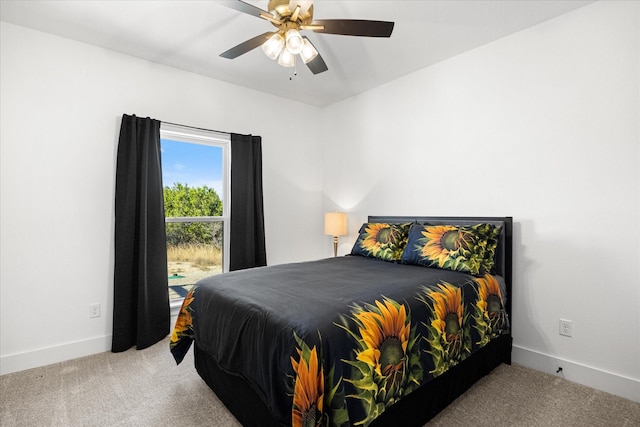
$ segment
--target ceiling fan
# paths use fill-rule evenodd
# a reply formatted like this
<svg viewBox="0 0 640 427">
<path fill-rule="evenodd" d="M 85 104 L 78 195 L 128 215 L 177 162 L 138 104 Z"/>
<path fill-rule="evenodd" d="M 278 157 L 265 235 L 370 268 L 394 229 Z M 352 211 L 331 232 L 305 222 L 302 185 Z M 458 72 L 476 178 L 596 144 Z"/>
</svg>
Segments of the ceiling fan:
<svg viewBox="0 0 640 427">
<path fill-rule="evenodd" d="M 313 20 L 313 0 L 269 0 L 267 11 L 240 0 L 225 1 L 227 6 L 236 10 L 271 22 L 278 30 L 266 32 L 248 40 L 220 54 L 224 58 L 233 59 L 261 46 L 264 53 L 273 60 L 277 58 L 280 65 L 287 67 L 295 67 L 295 59 L 298 54 L 313 74 L 318 74 L 328 70 L 327 66 L 321 56 L 307 37 L 300 34 L 300 30 L 310 30 L 317 33 L 372 37 L 390 37 L 394 26 L 394 22 L 365 20 L 343 19 Z"/>
</svg>

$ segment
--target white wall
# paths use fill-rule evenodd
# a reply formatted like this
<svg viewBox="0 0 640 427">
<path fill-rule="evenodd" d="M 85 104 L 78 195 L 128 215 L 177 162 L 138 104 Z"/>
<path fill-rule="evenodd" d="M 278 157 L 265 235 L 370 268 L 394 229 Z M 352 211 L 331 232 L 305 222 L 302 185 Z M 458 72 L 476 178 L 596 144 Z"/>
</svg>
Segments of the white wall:
<svg viewBox="0 0 640 427">
<path fill-rule="evenodd" d="M 311 107 L 69 40 L 2 23 L 0 54 L 1 164 L 0 369 L 4 373 L 110 349 L 113 296 L 113 244 L 115 161 L 120 122 L 123 113 L 148 116 L 165 121 L 224 131 L 261 135 L 263 139 L 263 169 L 268 263 L 272 264 L 322 256 L 327 242 L 307 238 L 310 232 L 322 237 L 321 169 L 317 161 L 320 145 L 311 137 L 300 138 L 302 131 L 319 110 Z M 276 117 L 285 108 L 299 121 L 300 129 L 282 128 Z M 89 319 L 89 303 L 101 303 L 102 317 Z"/>
<path fill-rule="evenodd" d="M 340 248 L 344 253 L 354 241 L 359 226 L 369 214 L 513 216 L 515 222 L 513 324 L 515 362 L 553 373 L 561 365 L 567 378 L 640 401 L 640 265 L 639 40 L 639 2 L 599 2 L 430 67 L 325 109 L 325 121 L 335 125 L 325 128 L 325 156 L 323 171 L 326 207 L 336 203 L 350 212 L 350 236 Z M 559 317 L 573 320 L 573 338 L 559 337 Z"/>
</svg>

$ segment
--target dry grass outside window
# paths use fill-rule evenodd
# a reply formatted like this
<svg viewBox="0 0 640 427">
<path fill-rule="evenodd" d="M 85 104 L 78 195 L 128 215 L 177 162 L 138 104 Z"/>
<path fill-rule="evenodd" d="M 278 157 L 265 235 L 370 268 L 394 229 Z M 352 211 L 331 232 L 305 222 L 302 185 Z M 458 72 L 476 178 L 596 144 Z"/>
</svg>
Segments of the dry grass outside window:
<svg viewBox="0 0 640 427">
<path fill-rule="evenodd" d="M 168 262 L 186 262 L 205 271 L 209 269 L 213 266 L 220 266 L 222 263 L 222 250 L 212 245 L 188 244 L 172 246 L 167 246 L 167 254 Z"/>
</svg>

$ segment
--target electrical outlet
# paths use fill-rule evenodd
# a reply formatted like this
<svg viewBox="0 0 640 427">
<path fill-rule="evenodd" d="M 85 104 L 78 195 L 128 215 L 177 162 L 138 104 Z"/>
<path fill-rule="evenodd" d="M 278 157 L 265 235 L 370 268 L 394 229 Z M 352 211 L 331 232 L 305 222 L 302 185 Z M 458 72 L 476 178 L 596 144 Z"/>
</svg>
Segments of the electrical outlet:
<svg viewBox="0 0 640 427">
<path fill-rule="evenodd" d="M 96 304 L 90 304 L 89 307 L 89 318 L 95 318 L 100 317 L 100 304 L 98 303 L 94 303 Z"/>
<path fill-rule="evenodd" d="M 570 337 L 572 337 L 572 321 L 570 320 L 564 319 L 560 319 L 559 324 L 559 334 L 563 336 Z"/>
</svg>

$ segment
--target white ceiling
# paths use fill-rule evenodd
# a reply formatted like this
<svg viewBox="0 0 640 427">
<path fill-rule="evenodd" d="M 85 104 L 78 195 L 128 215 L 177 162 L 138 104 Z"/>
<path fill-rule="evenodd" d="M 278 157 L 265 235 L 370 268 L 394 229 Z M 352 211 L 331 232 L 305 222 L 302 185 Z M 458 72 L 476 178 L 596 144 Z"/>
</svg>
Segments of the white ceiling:
<svg viewBox="0 0 640 427">
<path fill-rule="evenodd" d="M 305 32 L 319 51 L 330 70 L 314 76 L 302 63 L 297 70 L 297 75 L 292 77 L 292 69 L 284 68 L 267 58 L 259 48 L 233 60 L 219 58 L 219 54 L 248 39 L 275 28 L 268 22 L 226 7 L 221 1 L 187 0 L 138 0 L 132 1 L 80 0 L 0 0 L 0 20 L 91 44 L 249 88 L 273 94 L 317 106 L 325 106 L 495 40 L 591 3 L 594 0 L 437 0 L 421 1 L 315 0 L 314 5 L 314 19 L 363 19 L 392 21 L 396 23 L 391 38 L 353 37 Z M 267 0 L 247 2 L 263 9 L 267 9 Z"/>
</svg>

